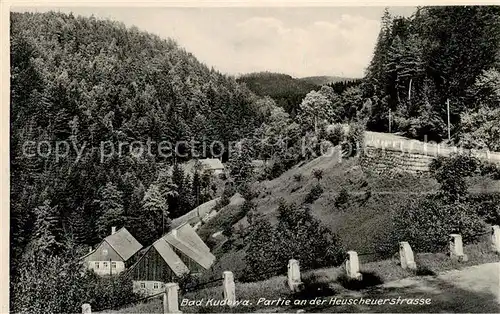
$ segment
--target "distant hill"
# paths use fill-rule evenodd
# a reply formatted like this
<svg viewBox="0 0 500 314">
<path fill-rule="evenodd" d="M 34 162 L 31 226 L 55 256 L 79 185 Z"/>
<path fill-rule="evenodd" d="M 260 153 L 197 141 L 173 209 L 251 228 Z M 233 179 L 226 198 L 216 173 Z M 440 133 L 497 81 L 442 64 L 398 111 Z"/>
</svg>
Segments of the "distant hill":
<svg viewBox="0 0 500 314">
<path fill-rule="evenodd" d="M 335 76 L 311 76 L 309 77 L 305 77 L 297 79 L 299 80 L 308 83 L 321 86 L 322 85 L 340 82 L 347 81 L 355 80 L 354 78 L 350 78 Z"/>
<path fill-rule="evenodd" d="M 328 84 L 333 85 L 340 82 L 349 82 L 357 80 L 355 79 L 346 78 L 334 76 L 315 76 L 300 78 L 295 78 L 287 74 L 268 72 L 256 72 L 243 75 L 237 79 L 237 82 L 245 84 L 251 91 L 260 96 L 269 96 L 280 106 L 293 116 L 296 112 L 298 107 L 306 94 L 313 90 L 317 90 L 323 85 Z M 342 87 L 340 90 L 343 91 Z"/>
<path fill-rule="evenodd" d="M 296 113 L 296 109 L 306 94 L 313 90 L 319 89 L 319 85 L 298 79 L 286 74 L 267 72 L 259 72 L 242 75 L 244 76 L 237 78 L 237 82 L 245 84 L 251 91 L 260 96 L 270 96 L 277 104 L 285 109 L 289 113 L 293 115 Z"/>
</svg>

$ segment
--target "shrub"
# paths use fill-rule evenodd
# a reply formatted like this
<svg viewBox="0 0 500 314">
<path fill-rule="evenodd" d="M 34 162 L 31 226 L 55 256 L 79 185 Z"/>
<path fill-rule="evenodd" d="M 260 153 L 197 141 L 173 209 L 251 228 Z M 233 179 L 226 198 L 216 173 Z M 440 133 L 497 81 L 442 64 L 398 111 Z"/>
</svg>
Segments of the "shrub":
<svg viewBox="0 0 500 314">
<path fill-rule="evenodd" d="M 454 201 L 455 200 L 461 199 L 467 195 L 468 187 L 465 178 L 474 174 L 478 168 L 480 164 L 478 159 L 469 155 L 459 154 L 455 154 L 448 158 L 440 156 L 432 161 L 429 167 L 433 175 L 440 184 L 441 193 L 447 198 Z"/>
<path fill-rule="evenodd" d="M 284 163 L 282 159 L 280 158 L 273 158 L 264 168 L 262 176 L 262 179 L 271 180 L 278 177 L 286 171 L 286 168 Z"/>
<path fill-rule="evenodd" d="M 326 139 L 331 142 L 334 146 L 341 144 L 345 139 L 345 134 L 342 125 L 335 125 L 333 128 L 329 129 L 326 135 Z"/>
<path fill-rule="evenodd" d="M 365 129 L 364 125 L 359 122 L 349 124 L 349 132 L 347 133 L 346 140 L 342 146 L 343 151 L 346 152 L 348 157 L 359 155 L 363 154 L 364 144 Z"/>
<path fill-rule="evenodd" d="M 285 265 L 293 258 L 299 260 L 301 269 L 311 269 L 341 264 L 345 253 L 342 247 L 338 236 L 329 229 L 323 226 L 311 213 L 311 209 L 307 206 L 299 206 L 295 204 L 288 204 L 282 203 L 278 209 L 278 223 L 276 227 L 276 232 L 278 247 L 276 255 L 276 260 Z"/>
<path fill-rule="evenodd" d="M 318 183 L 323 177 L 323 170 L 321 169 L 313 169 L 312 173 L 314 177 L 318 180 Z"/>
<path fill-rule="evenodd" d="M 205 240 L 210 238 L 212 234 L 219 231 L 223 231 L 223 235 L 230 236 L 231 234 L 233 225 L 235 224 L 247 215 L 255 206 L 253 202 L 249 200 L 245 200 L 242 205 L 232 205 L 223 207 L 215 218 L 210 220 L 200 228 L 198 233 L 201 238 Z"/>
<path fill-rule="evenodd" d="M 496 164 L 488 162 L 482 162 L 480 165 L 480 174 L 484 176 L 488 175 L 491 176 L 492 179 L 496 180 L 500 180 L 500 166 L 499 168 Z"/>
<path fill-rule="evenodd" d="M 362 279 L 358 280 L 349 278 L 345 273 L 339 276 L 336 280 L 345 288 L 351 290 L 360 290 L 364 289 L 378 285 L 383 284 L 383 280 L 374 272 L 369 272 L 359 271 L 362 275 Z"/>
<path fill-rule="evenodd" d="M 257 197 L 259 193 L 253 189 L 252 185 L 250 183 L 246 182 L 239 185 L 241 186 L 238 187 L 238 191 L 245 200 L 251 200 Z"/>
<path fill-rule="evenodd" d="M 475 206 L 479 215 L 489 224 L 494 225 L 500 225 L 500 193 L 482 193 L 480 194 L 472 195 L 468 197 L 468 202 Z"/>
<path fill-rule="evenodd" d="M 90 303 L 93 309 L 116 308 L 140 297 L 132 292 L 132 282 L 124 276 L 114 277 L 100 277 L 90 271 L 84 271 L 82 263 L 76 262 L 67 262 L 60 257 L 37 253 L 23 261 L 19 271 L 19 277 L 12 282 L 12 296 L 11 311 L 16 312 L 39 313 L 73 313 L 80 312 L 82 303 Z"/>
<path fill-rule="evenodd" d="M 322 195 L 323 191 L 323 190 L 322 186 L 318 183 L 313 186 L 310 191 L 306 196 L 304 200 L 304 203 L 308 204 L 312 204 L 313 203 Z"/>
<path fill-rule="evenodd" d="M 299 182 L 301 182 L 303 178 L 303 175 L 300 173 L 296 173 L 298 174 L 294 174 L 293 177 L 294 181 Z"/>
<path fill-rule="evenodd" d="M 344 188 L 342 188 L 338 196 L 336 197 L 335 202 L 335 207 L 336 207 L 340 209 L 344 209 L 346 208 L 349 201 L 349 195 L 346 189 Z"/>
<path fill-rule="evenodd" d="M 97 311 L 107 308 L 111 308 L 116 309 L 124 306 L 130 304 L 132 300 L 137 300 L 140 296 L 132 292 L 132 281 L 125 276 L 101 277 L 95 275 L 94 283 L 95 283 L 91 290 L 92 297 L 89 302 L 93 308 Z"/>
<path fill-rule="evenodd" d="M 294 204 L 281 203 L 278 209 L 278 222 L 277 226 L 272 226 L 267 218 L 255 212 L 249 216 L 250 228 L 248 239 L 248 247 L 245 259 L 247 266 L 245 280 L 251 281 L 265 279 L 274 275 L 286 273 L 288 261 L 293 258 L 299 260 L 301 269 L 304 270 L 322 267 L 340 265 L 345 254 L 339 238 L 329 229 L 321 225 L 319 221 L 312 216 L 308 207 L 300 207 Z"/>
<path fill-rule="evenodd" d="M 386 248 L 397 252 L 397 246 L 399 241 L 408 241 L 416 252 L 436 252 L 444 250 L 448 243 L 450 234 L 455 233 L 461 234 L 465 243 L 470 242 L 474 242 L 478 239 L 478 235 L 485 231 L 485 223 L 478 214 L 475 206 L 465 203 L 456 202 L 449 205 L 444 199 L 437 197 L 425 199 L 422 201 L 412 201 L 408 206 L 404 206 L 394 217 L 394 229 L 390 237 L 392 246 Z"/>
<path fill-rule="evenodd" d="M 230 202 L 230 198 L 235 194 L 236 190 L 233 183 L 231 182 L 226 182 L 226 183 L 223 190 L 222 195 L 217 207 L 219 207 L 216 209 L 219 209 L 229 204 Z"/>
<path fill-rule="evenodd" d="M 253 211 L 249 218 L 250 225 L 248 241 L 249 245 L 245 257 L 246 269 L 243 281 L 257 281 L 269 278 L 277 274 L 281 271 L 279 263 L 275 260 L 276 252 L 279 248 L 279 244 L 275 235 L 274 228 L 266 217 L 257 212 Z"/>
</svg>

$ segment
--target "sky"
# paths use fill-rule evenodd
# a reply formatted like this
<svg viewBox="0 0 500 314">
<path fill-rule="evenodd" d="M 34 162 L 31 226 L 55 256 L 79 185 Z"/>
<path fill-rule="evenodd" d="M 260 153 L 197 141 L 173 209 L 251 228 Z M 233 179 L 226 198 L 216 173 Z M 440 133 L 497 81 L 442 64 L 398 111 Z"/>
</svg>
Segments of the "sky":
<svg viewBox="0 0 500 314">
<path fill-rule="evenodd" d="M 12 8 L 12 11 L 36 11 L 43 12 L 52 10 L 99 18 L 117 20 L 128 26 L 136 26 L 140 29 L 160 36 L 164 38 L 170 37 L 176 40 L 180 46 L 191 52 L 202 62 L 224 73 L 232 75 L 263 71 L 286 73 L 296 77 L 323 75 L 340 76 L 353 78 L 362 76 L 371 58 L 379 30 L 383 7 L 253 7 L 249 8 L 235 7 L 183 8 L 168 7 L 154 8 L 79 7 L 61 8 L 39 8 Z M 416 7 L 389 7 L 390 12 L 394 15 L 409 16 L 415 11 Z"/>
</svg>

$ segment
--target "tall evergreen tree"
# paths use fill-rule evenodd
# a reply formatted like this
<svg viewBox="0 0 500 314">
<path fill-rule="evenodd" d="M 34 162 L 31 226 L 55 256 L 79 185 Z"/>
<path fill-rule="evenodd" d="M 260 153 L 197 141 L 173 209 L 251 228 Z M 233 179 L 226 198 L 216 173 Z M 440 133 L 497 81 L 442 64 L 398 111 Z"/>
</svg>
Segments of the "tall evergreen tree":
<svg viewBox="0 0 500 314">
<path fill-rule="evenodd" d="M 123 222 L 123 213 L 124 213 L 122 201 L 122 192 L 119 191 L 113 183 L 109 182 L 104 186 L 100 190 L 99 195 L 99 199 L 95 200 L 95 202 L 99 207 L 101 213 L 99 218 L 97 221 L 97 227 L 96 229 L 98 234 L 101 239 L 110 234 L 111 226 L 119 227 Z"/>
</svg>

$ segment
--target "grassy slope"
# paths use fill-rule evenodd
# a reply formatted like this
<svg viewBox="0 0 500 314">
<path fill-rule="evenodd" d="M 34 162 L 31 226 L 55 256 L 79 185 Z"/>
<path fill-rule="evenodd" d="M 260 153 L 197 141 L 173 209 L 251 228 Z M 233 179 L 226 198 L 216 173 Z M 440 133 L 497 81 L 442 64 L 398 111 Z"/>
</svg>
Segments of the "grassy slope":
<svg viewBox="0 0 500 314">
<path fill-rule="evenodd" d="M 324 192 L 320 198 L 311 205 L 313 214 L 341 237 L 344 247 L 361 253 L 373 252 L 375 248 L 386 236 L 390 232 L 391 218 L 394 212 L 403 207 L 410 198 L 420 198 L 429 193 L 435 193 L 438 189 L 439 185 L 436 180 L 427 175 L 418 176 L 405 173 L 388 176 L 379 175 L 361 167 L 357 158 L 339 161 L 338 154 L 331 157 L 322 156 L 306 163 L 300 164 L 273 180 L 255 183 L 255 187 L 260 193 L 255 200 L 258 210 L 268 216 L 271 221 L 276 222 L 276 212 L 280 199 L 301 204 L 311 188 L 317 181 L 312 174 L 313 169 L 323 169 L 323 178 L 320 183 L 324 188 Z M 245 269 L 244 251 L 229 251 L 223 246 L 215 249 L 214 253 L 219 258 L 212 270 L 206 275 L 206 279 L 218 277 L 222 270 L 233 270 L 237 278 Z M 470 181 L 475 185 L 471 189 L 477 192 L 486 191 L 500 191 L 499 182 L 476 178 Z M 347 209 L 343 210 L 334 207 L 335 200 L 342 188 L 346 189 L 350 195 Z M 303 176 L 299 183 L 295 178 L 296 174 Z M 216 218 L 210 222 L 214 227 L 218 223 Z M 238 223 L 246 224 L 245 218 Z"/>
<path fill-rule="evenodd" d="M 273 221 L 275 217 L 275 212 L 281 197 L 288 202 L 302 203 L 305 196 L 317 182 L 311 173 L 315 169 L 323 169 L 323 178 L 320 182 L 324 189 L 323 195 L 311 206 L 314 214 L 327 226 L 340 235 L 345 245 L 351 249 L 362 251 L 371 250 L 374 244 L 385 232 L 387 228 L 380 228 L 381 224 L 389 223 L 393 211 L 397 209 L 408 200 L 409 193 L 414 197 L 422 197 L 422 194 L 431 193 L 438 188 L 437 181 L 427 176 L 418 177 L 406 174 L 387 177 L 383 177 L 360 167 L 358 158 L 343 160 L 339 163 L 338 156 L 331 157 L 320 157 L 301 166 L 292 168 L 277 179 L 260 183 L 261 193 L 256 201 L 259 211 L 268 214 Z M 337 196 L 342 189 L 346 190 L 350 195 L 347 209 L 343 210 L 336 208 L 334 204 Z M 302 180 L 298 183 L 293 176 L 302 175 Z"/>
</svg>

